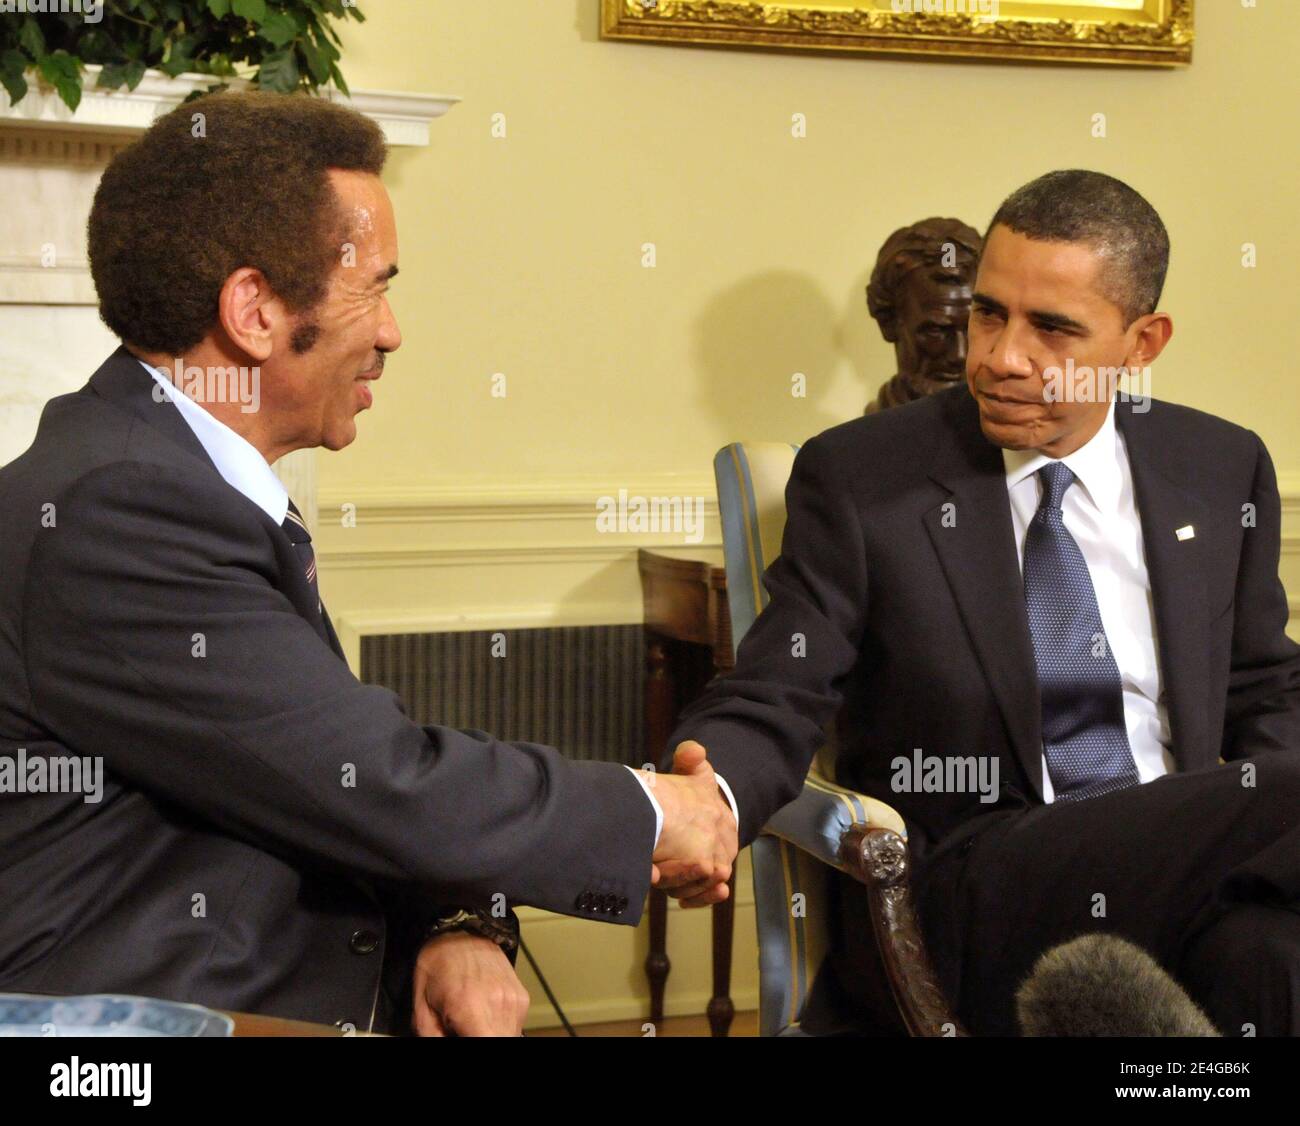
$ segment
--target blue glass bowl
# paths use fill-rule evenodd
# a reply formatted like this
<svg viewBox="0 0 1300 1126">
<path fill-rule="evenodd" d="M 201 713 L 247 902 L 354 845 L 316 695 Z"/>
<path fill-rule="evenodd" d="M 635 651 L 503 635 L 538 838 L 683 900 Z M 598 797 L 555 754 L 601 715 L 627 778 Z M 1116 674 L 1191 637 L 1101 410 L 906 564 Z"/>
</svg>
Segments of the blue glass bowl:
<svg viewBox="0 0 1300 1126">
<path fill-rule="evenodd" d="M 195 1037 L 228 1037 L 233 1034 L 234 1022 L 230 1017 L 197 1005 L 139 997 L 112 995 L 95 995 L 60 997 L 0 993 L 0 1036 Z"/>
</svg>

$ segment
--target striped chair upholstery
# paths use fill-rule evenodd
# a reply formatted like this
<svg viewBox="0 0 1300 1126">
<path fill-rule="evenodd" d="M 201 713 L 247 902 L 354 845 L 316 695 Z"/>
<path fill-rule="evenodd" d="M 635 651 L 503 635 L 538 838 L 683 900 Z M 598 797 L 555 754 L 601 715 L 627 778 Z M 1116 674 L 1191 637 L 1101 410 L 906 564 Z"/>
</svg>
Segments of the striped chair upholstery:
<svg viewBox="0 0 1300 1126">
<path fill-rule="evenodd" d="M 829 763 L 814 764 L 800 796 L 775 814 L 751 848 L 758 935 L 760 983 L 760 1030 L 762 1035 L 801 1035 L 800 1022 L 812 980 L 827 948 L 829 924 L 825 911 L 833 868 L 846 869 L 838 854 L 842 836 L 856 822 L 889 828 L 906 838 L 904 819 L 884 802 L 840 787 L 828 779 Z M 717 452 L 714 463 L 722 528 L 733 641 L 737 645 L 769 599 L 760 577 L 779 553 L 785 521 L 784 491 L 798 446 L 784 443 L 734 443 Z"/>
</svg>

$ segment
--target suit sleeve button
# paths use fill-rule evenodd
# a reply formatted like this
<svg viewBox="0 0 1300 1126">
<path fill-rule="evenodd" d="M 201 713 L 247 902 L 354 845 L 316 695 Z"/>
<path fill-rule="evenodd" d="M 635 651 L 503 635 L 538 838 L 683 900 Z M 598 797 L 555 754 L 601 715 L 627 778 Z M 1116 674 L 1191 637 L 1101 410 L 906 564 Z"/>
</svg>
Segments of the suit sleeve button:
<svg viewBox="0 0 1300 1126">
<path fill-rule="evenodd" d="M 354 954 L 365 955 L 373 953 L 379 945 L 379 938 L 374 932 L 362 929 L 353 933 L 349 940 L 349 948 Z"/>
</svg>

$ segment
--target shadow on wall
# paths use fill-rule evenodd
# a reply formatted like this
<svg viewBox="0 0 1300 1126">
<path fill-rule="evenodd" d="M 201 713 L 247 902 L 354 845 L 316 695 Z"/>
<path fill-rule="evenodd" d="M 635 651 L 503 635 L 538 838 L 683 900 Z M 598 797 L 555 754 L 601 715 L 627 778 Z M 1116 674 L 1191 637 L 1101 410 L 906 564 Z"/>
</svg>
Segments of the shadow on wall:
<svg viewBox="0 0 1300 1126">
<path fill-rule="evenodd" d="M 828 428 L 859 416 L 880 383 L 894 375 L 892 350 L 885 346 L 867 313 L 863 294 L 868 272 L 864 272 L 839 310 L 808 276 L 790 271 L 773 270 L 746 278 L 719 292 L 705 304 L 692 326 L 692 353 L 700 374 L 697 407 L 716 419 L 727 440 L 800 442 Z M 829 392 L 845 370 L 850 370 L 856 391 L 854 409 L 845 414 L 840 396 L 829 402 Z M 792 396 L 793 378 L 799 372 L 806 378 L 805 398 Z"/>
</svg>

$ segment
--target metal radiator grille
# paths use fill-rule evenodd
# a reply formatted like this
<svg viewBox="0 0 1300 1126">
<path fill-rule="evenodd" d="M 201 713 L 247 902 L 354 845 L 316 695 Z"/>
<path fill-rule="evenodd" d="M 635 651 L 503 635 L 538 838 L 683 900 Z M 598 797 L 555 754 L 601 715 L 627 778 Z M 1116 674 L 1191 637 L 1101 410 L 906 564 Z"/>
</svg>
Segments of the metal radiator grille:
<svg viewBox="0 0 1300 1126">
<path fill-rule="evenodd" d="M 638 764 L 642 763 L 644 658 L 643 630 L 639 624 L 487 632 L 447 632 L 362 637 L 361 680 L 394 690 L 414 722 L 484 730 L 505 740 L 537 742 L 557 747 L 571 758 Z M 499 649 L 504 638 L 505 655 L 494 655 L 494 644 Z"/>
</svg>

